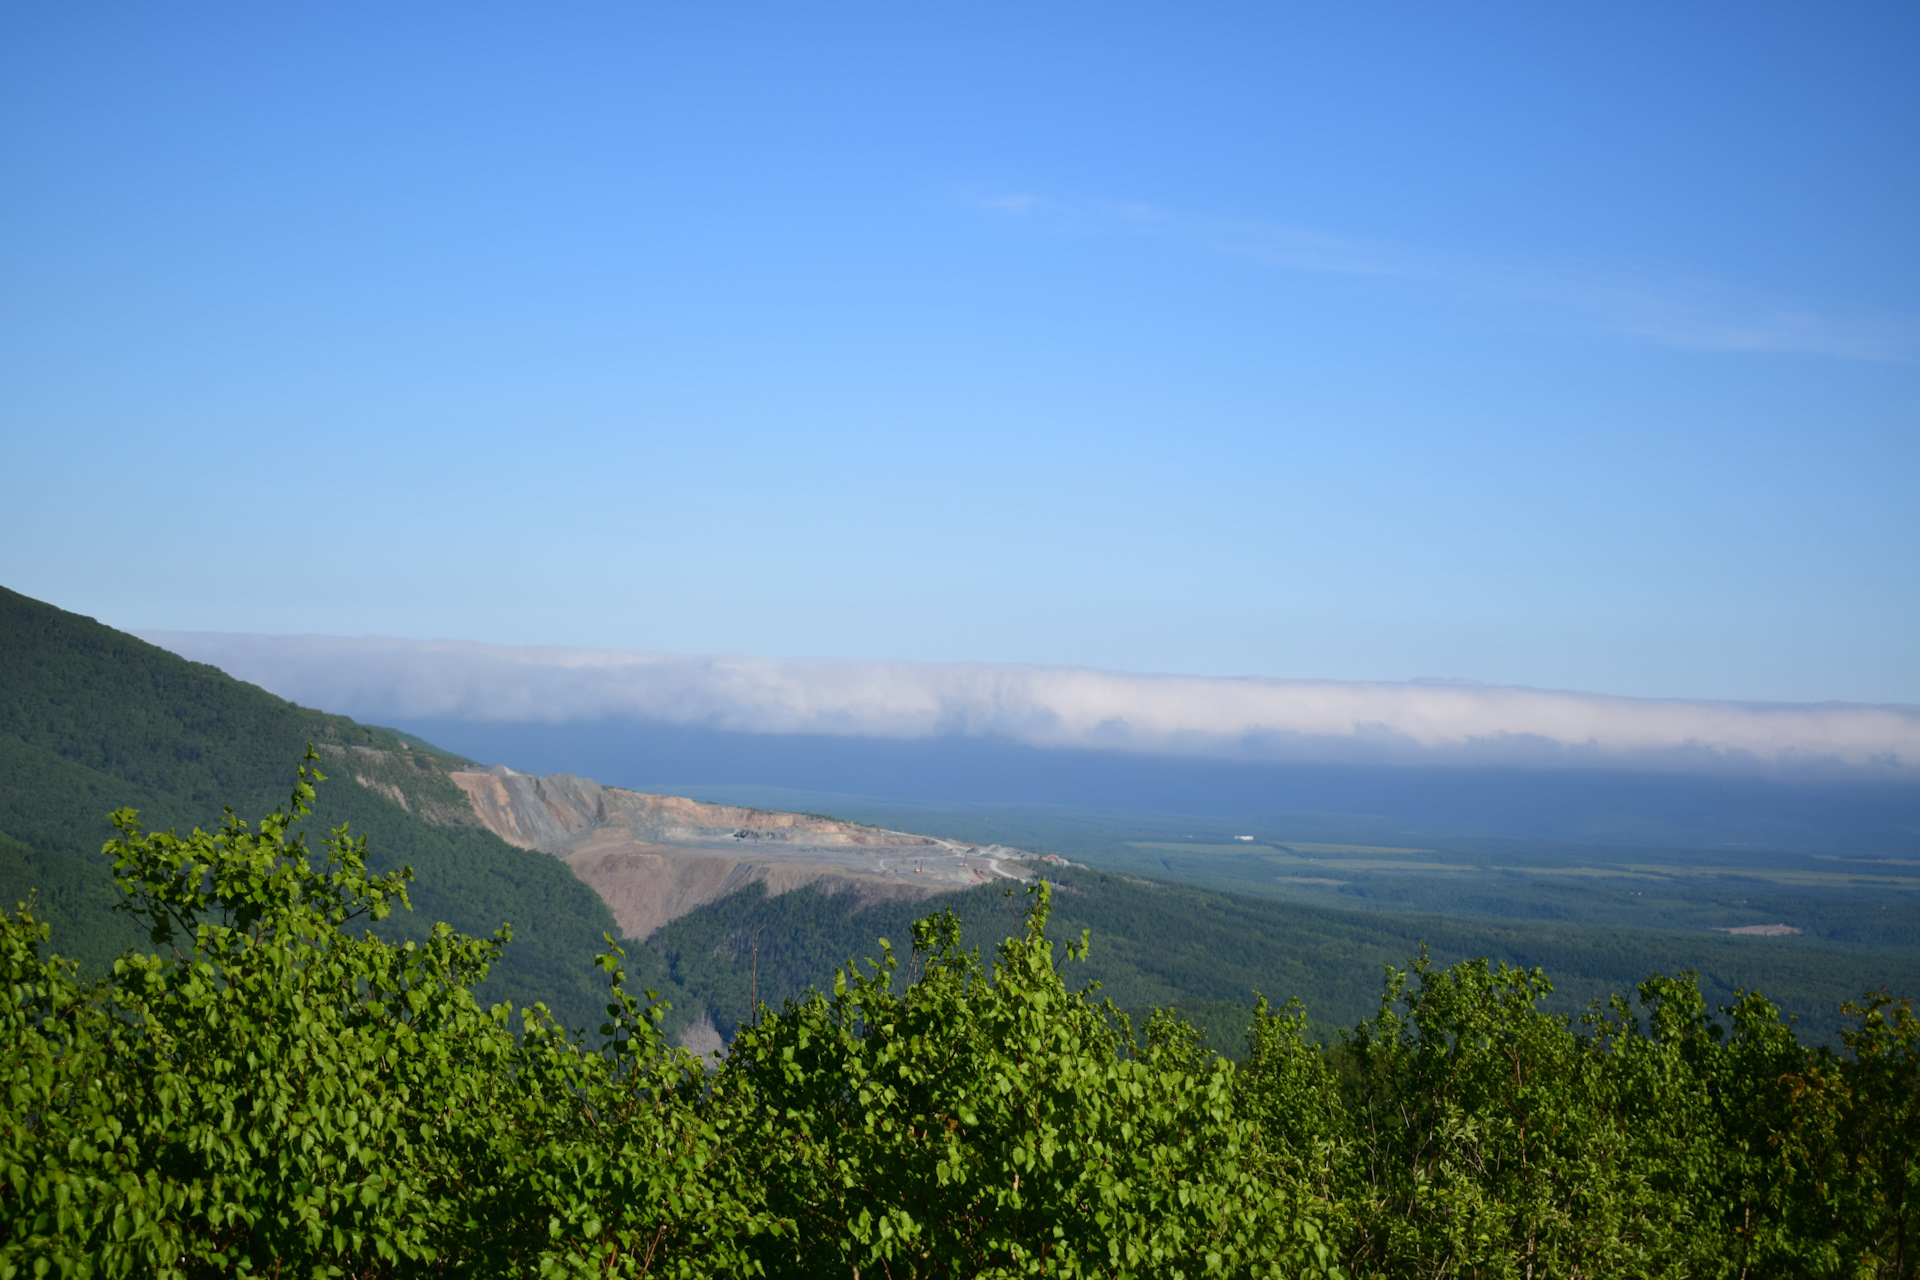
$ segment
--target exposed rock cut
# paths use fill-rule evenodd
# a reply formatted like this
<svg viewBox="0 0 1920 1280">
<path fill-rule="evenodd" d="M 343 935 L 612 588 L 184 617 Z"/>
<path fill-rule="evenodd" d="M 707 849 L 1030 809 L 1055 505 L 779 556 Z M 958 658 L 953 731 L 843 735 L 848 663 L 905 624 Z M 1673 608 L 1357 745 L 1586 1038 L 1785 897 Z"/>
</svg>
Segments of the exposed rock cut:
<svg viewBox="0 0 1920 1280">
<path fill-rule="evenodd" d="M 850 891 L 871 899 L 916 899 L 997 879 L 1029 880 L 1024 851 L 893 831 L 808 815 L 718 805 L 603 786 L 568 773 L 537 777 L 494 765 L 483 770 L 455 772 L 450 777 L 466 793 L 480 822 L 509 843 L 557 855 L 606 901 L 626 935 L 643 938 L 671 920 L 756 882 L 775 895 L 815 883 L 832 892 Z"/>
<path fill-rule="evenodd" d="M 709 1013 L 703 1011 L 698 1019 L 681 1032 L 678 1038 L 680 1045 L 702 1061 L 709 1069 L 717 1069 L 724 1060 L 726 1047 Z"/>
</svg>

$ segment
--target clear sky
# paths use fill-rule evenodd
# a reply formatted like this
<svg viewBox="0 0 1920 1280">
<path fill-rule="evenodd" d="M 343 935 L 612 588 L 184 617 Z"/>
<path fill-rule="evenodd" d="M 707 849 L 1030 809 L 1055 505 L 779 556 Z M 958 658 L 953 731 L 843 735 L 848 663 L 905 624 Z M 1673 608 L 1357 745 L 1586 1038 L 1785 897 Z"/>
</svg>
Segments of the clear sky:
<svg viewBox="0 0 1920 1280">
<path fill-rule="evenodd" d="M 1920 17 L 1914 5 L 667 6 L 623 5 L 12 5 L 0 24 L 0 583 L 124 627 L 391 635 L 776 656 L 1040 662 L 1169 672 L 1367 679 L 1445 676 L 1629 694 L 1920 702 Z"/>
</svg>

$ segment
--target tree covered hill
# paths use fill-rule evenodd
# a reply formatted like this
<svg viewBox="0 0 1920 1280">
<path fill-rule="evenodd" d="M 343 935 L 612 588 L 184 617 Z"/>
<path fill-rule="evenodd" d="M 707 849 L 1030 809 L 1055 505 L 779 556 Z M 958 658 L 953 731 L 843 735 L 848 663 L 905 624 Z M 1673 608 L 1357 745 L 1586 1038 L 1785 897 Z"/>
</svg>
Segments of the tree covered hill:
<svg viewBox="0 0 1920 1280">
<path fill-rule="evenodd" d="M 1054 910 L 1060 938 L 1090 930 L 1095 942 L 1082 970 L 1118 1005 L 1135 1011 L 1171 1007 L 1204 1032 L 1213 1049 L 1233 1056 L 1243 1051 L 1256 991 L 1279 1004 L 1298 997 L 1318 1027 L 1349 1025 L 1374 1011 L 1384 967 L 1403 965 L 1425 947 L 1441 965 L 1478 957 L 1545 971 L 1554 986 L 1544 1006 L 1570 1014 L 1632 988 L 1651 973 L 1695 972 L 1710 1005 L 1732 1005 L 1743 991 L 1762 991 L 1815 1042 L 1833 1042 L 1844 1025 L 1840 1005 L 1882 987 L 1901 995 L 1920 990 L 1920 964 L 1906 956 L 1720 935 L 1322 910 L 1294 903 L 1147 881 L 1082 866 L 1046 871 L 1057 891 Z M 899 943 L 929 904 L 856 902 L 811 888 L 772 898 L 755 886 L 675 920 L 630 951 L 630 968 L 650 986 L 671 992 L 682 1013 L 707 1013 L 723 1037 L 748 1016 L 754 996 L 774 1004 L 830 982 L 836 964 L 875 955 L 879 937 Z M 1019 898 L 987 886 L 933 899 L 966 921 L 969 945 L 991 946 L 1019 924 Z"/>
<path fill-rule="evenodd" d="M 121 806 L 136 808 L 148 830 L 216 828 L 225 805 L 245 814 L 265 813 L 284 801 L 289 766 L 314 742 L 331 779 L 309 824 L 317 829 L 345 824 L 371 839 L 378 870 L 414 867 L 413 913 L 397 913 L 381 927 L 390 935 L 423 937 L 437 920 L 482 937 L 511 922 L 515 940 L 484 989 L 492 999 L 547 1002 L 570 1026 L 597 1018 L 604 1002 L 590 962 L 615 924 L 609 910 L 565 865 L 544 854 L 512 847 L 480 827 L 446 770 L 465 761 L 408 735 L 301 707 L 101 624 L 0 587 L 0 901 L 10 906 L 34 893 L 57 950 L 97 970 L 129 946 L 146 946 L 144 931 L 112 907 L 121 899 L 99 850 L 114 833 L 105 815 Z"/>
</svg>

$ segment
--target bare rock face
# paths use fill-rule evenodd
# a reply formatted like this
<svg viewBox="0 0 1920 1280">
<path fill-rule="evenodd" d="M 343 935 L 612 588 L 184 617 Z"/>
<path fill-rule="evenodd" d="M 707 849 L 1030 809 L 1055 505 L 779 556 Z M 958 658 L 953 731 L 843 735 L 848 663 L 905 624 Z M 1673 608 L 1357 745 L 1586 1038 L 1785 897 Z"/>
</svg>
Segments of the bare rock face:
<svg viewBox="0 0 1920 1280">
<path fill-rule="evenodd" d="M 716 1069 L 724 1062 L 726 1047 L 709 1013 L 703 1012 L 699 1018 L 679 1034 L 679 1043 L 710 1069 Z"/>
<path fill-rule="evenodd" d="M 1023 851 L 904 833 L 808 815 L 717 805 L 608 787 L 568 774 L 535 776 L 497 767 L 451 773 L 483 825 L 510 843 L 559 856 L 607 902 L 626 935 L 644 938 L 669 921 L 758 881 L 773 895 L 816 884 L 832 892 L 852 891 L 867 899 L 917 899 L 998 879 L 1029 880 Z"/>
</svg>

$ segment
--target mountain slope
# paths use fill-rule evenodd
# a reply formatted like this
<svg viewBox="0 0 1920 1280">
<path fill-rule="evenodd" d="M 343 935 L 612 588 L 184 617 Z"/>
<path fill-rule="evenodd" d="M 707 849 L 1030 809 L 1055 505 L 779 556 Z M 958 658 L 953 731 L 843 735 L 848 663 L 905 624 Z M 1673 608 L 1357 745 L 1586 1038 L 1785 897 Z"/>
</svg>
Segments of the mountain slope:
<svg viewBox="0 0 1920 1280">
<path fill-rule="evenodd" d="M 1236 1007 L 1243 1028 L 1256 990 L 1278 1004 L 1298 996 L 1319 1025 L 1349 1025 L 1375 1011 L 1384 965 L 1404 966 L 1425 944 L 1439 964 L 1481 956 L 1545 970 L 1554 987 L 1551 1007 L 1577 1013 L 1592 1000 L 1627 992 L 1651 973 L 1696 970 L 1708 1001 L 1728 1004 L 1740 990 L 1760 990 L 1817 1041 L 1831 1041 L 1841 1025 L 1838 1003 L 1886 986 L 1899 995 L 1920 991 L 1920 962 L 1908 956 L 1843 949 L 1792 938 L 1737 937 L 1335 910 L 1136 878 L 1068 864 L 1046 871 L 1056 888 L 1053 936 L 1064 941 L 1091 930 L 1091 957 L 1067 968 L 1074 981 L 1098 980 L 1106 996 L 1123 1008 L 1208 1005 Z M 883 936 L 905 966 L 912 919 L 948 907 L 960 915 L 968 944 L 991 948 L 1017 928 L 1023 897 L 986 885 L 918 903 L 851 903 L 811 887 L 775 897 L 756 884 L 668 923 L 646 945 L 691 1014 L 708 1016 L 723 1036 L 750 1015 L 752 995 L 773 1005 L 812 986 L 828 988 L 834 968 L 851 959 L 878 958 Z M 1215 1037 L 1215 1048 L 1237 1051 L 1238 1027 Z"/>
<path fill-rule="evenodd" d="M 546 854 L 513 847 L 482 827 L 447 773 L 466 763 L 415 738 L 300 707 L 88 619 L 0 588 L 0 901 L 9 905 L 37 892 L 55 929 L 54 948 L 96 968 L 143 938 L 128 918 L 110 910 L 118 895 L 98 850 L 113 833 L 104 815 L 122 804 L 136 808 L 149 828 L 212 828 L 226 805 L 251 821 L 285 803 L 295 765 L 309 741 L 318 745 L 329 780 L 320 786 L 312 831 L 345 824 L 369 837 L 377 867 L 413 866 L 413 913 L 397 913 L 384 927 L 398 934 L 423 934 L 437 919 L 481 935 L 510 921 L 516 938 L 487 988 L 487 997 L 525 1003 L 543 999 L 575 1024 L 597 1020 L 602 997 L 589 960 L 617 925 L 605 904 L 562 863 Z"/>
</svg>

